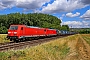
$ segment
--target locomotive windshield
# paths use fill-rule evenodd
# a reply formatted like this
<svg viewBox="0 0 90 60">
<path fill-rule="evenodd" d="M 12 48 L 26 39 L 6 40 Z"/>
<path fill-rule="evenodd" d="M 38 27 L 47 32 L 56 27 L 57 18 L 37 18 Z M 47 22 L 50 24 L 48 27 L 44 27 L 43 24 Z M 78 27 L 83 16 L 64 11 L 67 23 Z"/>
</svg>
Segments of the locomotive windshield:
<svg viewBox="0 0 90 60">
<path fill-rule="evenodd" d="M 9 30 L 17 30 L 18 28 L 18 26 L 10 26 Z"/>
</svg>

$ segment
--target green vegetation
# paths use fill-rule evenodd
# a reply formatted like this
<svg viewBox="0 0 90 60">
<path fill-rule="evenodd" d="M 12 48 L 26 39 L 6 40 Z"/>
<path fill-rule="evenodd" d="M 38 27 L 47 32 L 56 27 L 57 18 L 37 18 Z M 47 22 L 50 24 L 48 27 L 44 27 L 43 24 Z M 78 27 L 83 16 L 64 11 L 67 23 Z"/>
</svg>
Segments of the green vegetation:
<svg viewBox="0 0 90 60">
<path fill-rule="evenodd" d="M 85 39 L 83 40 L 87 40 L 86 41 L 90 46 L 90 34 L 85 34 L 81 36 Z"/>
<path fill-rule="evenodd" d="M 90 29 L 83 29 L 85 30 L 80 30 L 79 33 L 82 34 L 89 34 L 90 33 Z"/>
<path fill-rule="evenodd" d="M 68 25 L 62 25 L 62 26 L 60 30 L 65 30 L 69 31 L 70 30 Z"/>
<path fill-rule="evenodd" d="M 90 28 L 70 28 L 70 31 L 74 31 L 80 34 L 89 34 L 90 32 Z"/>
<path fill-rule="evenodd" d="M 0 43 L 10 42 L 10 41 L 6 39 L 7 34 L 0 34 Z"/>
</svg>

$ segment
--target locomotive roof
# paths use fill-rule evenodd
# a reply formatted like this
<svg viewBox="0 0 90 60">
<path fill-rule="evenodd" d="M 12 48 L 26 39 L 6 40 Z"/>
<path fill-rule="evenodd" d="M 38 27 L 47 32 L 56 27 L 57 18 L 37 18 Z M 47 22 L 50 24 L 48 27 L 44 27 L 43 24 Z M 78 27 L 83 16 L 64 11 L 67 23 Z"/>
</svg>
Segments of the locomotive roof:
<svg viewBox="0 0 90 60">
<path fill-rule="evenodd" d="M 24 25 L 17 25 L 13 24 L 10 26 L 26 26 Z"/>
<path fill-rule="evenodd" d="M 44 29 L 46 28 L 44 28 L 34 26 L 26 26 L 32 28 Z"/>
<path fill-rule="evenodd" d="M 28 26 L 26 27 L 35 28 L 39 28 L 41 27 L 32 26 Z"/>
</svg>

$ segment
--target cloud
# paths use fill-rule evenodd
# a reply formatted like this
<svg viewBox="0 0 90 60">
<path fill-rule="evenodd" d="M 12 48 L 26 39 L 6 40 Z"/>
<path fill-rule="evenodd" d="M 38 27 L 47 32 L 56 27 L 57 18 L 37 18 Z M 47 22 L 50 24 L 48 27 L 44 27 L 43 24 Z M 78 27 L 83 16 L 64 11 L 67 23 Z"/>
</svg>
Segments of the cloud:
<svg viewBox="0 0 90 60">
<path fill-rule="evenodd" d="M 13 0 L 1 0 L 2 4 L 5 5 L 11 5 L 17 1 Z"/>
<path fill-rule="evenodd" d="M 5 9 L 5 5 L 4 7 L 3 5 L 0 1 L 0 10 Z"/>
<path fill-rule="evenodd" d="M 76 17 L 80 15 L 79 11 L 78 13 L 77 11 L 76 14 L 74 14 L 70 12 L 71 13 L 67 13 L 66 16 L 69 17 Z"/>
<path fill-rule="evenodd" d="M 65 21 L 67 22 L 62 22 L 61 26 L 62 25 L 67 25 L 71 28 L 90 28 L 90 21 Z"/>
<path fill-rule="evenodd" d="M 15 0 L 0 0 L 0 5 L 1 9 L 0 10 L 8 8 L 13 8 L 11 7 L 15 6 L 16 2 Z"/>
<path fill-rule="evenodd" d="M 73 11 L 73 10 L 82 8 L 86 6 L 87 5 L 85 5 L 80 1 L 82 0 L 67 0 L 69 1 L 65 0 L 55 0 L 52 4 L 48 4 L 47 6 L 42 9 L 43 10 L 39 12 L 46 13 L 55 13 L 64 12 L 68 12 Z"/>
<path fill-rule="evenodd" d="M 85 19 L 86 20 L 90 20 L 90 9 L 86 11 L 85 14 L 84 14 L 81 16 L 79 17 Z"/>
<path fill-rule="evenodd" d="M 49 0 L 17 0 L 17 4 L 15 5 L 19 8 L 29 9 L 33 10 L 31 9 L 36 9 L 42 7 L 43 3 L 44 5 L 45 3 L 51 1 Z"/>
<path fill-rule="evenodd" d="M 50 1 L 51 0 L 0 0 L 0 7 L 3 9 L 0 9 L 0 10 L 8 8 L 11 8 L 15 6 L 19 8 L 28 9 L 29 10 L 33 10 L 39 8 L 41 8 L 43 5 L 44 4 Z"/>
<path fill-rule="evenodd" d="M 0 10 L 2 10 L 2 9 L 12 8 L 13 7 L 23 8 L 23 9 L 28 11 L 28 10 L 32 10 L 36 12 L 40 12 L 40 13 L 51 13 L 52 14 L 52 13 L 59 13 L 59 12 L 70 12 L 76 9 L 84 8 L 85 6 L 90 5 L 90 0 L 54 0 L 54 2 L 51 3 L 49 3 L 51 0 L 0 0 Z M 45 3 L 48 3 L 47 6 L 45 6 Z M 40 9 L 40 8 L 42 8 Z M 40 10 L 39 9 L 40 9 Z M 41 10 L 42 9 L 42 10 Z"/>
<path fill-rule="evenodd" d="M 80 1 L 84 4 L 89 4 L 90 6 L 90 0 L 82 0 Z"/>
<path fill-rule="evenodd" d="M 64 19 L 62 18 L 66 15 L 65 14 L 61 14 L 63 15 L 59 18 L 62 19 Z"/>
<path fill-rule="evenodd" d="M 65 21 L 67 22 L 63 22 L 62 24 L 69 25 L 81 25 L 83 24 L 79 21 Z"/>
</svg>

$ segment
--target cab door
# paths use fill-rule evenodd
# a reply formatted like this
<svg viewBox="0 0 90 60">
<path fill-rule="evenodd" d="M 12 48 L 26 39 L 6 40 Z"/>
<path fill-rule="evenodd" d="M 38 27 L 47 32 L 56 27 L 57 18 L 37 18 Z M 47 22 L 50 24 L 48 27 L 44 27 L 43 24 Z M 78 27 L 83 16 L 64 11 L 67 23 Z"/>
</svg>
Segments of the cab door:
<svg viewBox="0 0 90 60">
<path fill-rule="evenodd" d="M 23 36 L 24 34 L 24 27 L 21 27 L 20 31 L 20 35 Z"/>
</svg>

